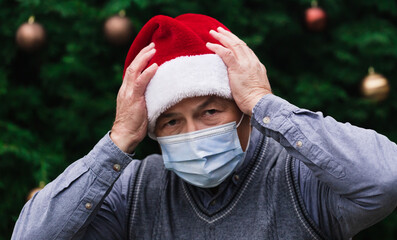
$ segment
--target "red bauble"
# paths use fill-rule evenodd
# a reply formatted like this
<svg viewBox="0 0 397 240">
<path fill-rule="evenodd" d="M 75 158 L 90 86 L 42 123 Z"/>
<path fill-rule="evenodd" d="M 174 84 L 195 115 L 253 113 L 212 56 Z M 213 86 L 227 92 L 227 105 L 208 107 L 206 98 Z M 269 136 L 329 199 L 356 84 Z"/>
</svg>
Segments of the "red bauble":
<svg viewBox="0 0 397 240">
<path fill-rule="evenodd" d="M 126 17 L 124 16 L 126 12 L 122 11 L 118 15 L 111 17 L 105 22 L 104 26 L 104 30 L 106 38 L 112 43 L 118 45 L 122 45 L 128 43 L 132 40 L 132 31 L 133 33 L 132 25 L 131 21 Z"/>
<path fill-rule="evenodd" d="M 327 18 L 326 14 L 324 10 L 316 6 L 314 6 L 306 10 L 305 15 L 306 25 L 309 30 L 318 32 L 324 30 L 326 26 Z"/>
<path fill-rule="evenodd" d="M 45 31 L 41 24 L 34 22 L 34 16 L 30 17 L 28 22 L 21 25 L 18 29 L 16 33 L 16 41 L 18 45 L 18 46 L 27 51 L 33 51 L 38 49 L 44 44 L 45 40 Z"/>
</svg>

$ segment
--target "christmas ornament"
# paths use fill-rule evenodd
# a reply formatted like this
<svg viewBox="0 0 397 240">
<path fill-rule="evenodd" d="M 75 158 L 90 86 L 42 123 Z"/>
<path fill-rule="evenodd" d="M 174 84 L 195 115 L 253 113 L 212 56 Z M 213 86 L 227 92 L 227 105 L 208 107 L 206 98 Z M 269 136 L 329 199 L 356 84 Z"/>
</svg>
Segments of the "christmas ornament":
<svg viewBox="0 0 397 240">
<path fill-rule="evenodd" d="M 29 193 L 27 197 L 26 201 L 29 201 L 35 194 L 36 193 L 39 191 L 44 188 L 45 184 L 42 180 L 39 185 L 39 187 L 33 188 Z"/>
<path fill-rule="evenodd" d="M 104 26 L 104 30 L 106 38 L 112 43 L 117 45 L 121 45 L 125 44 L 129 42 L 131 38 L 133 30 L 132 26 L 132 22 L 126 17 L 125 16 L 125 11 L 121 10 L 118 15 L 111 17 L 105 22 Z"/>
<path fill-rule="evenodd" d="M 375 73 L 374 67 L 370 67 L 368 71 L 368 75 L 362 80 L 361 89 L 363 96 L 374 101 L 378 102 L 383 100 L 387 98 L 388 94 L 389 94 L 390 88 L 388 81 L 383 75 Z"/>
<path fill-rule="evenodd" d="M 28 21 L 28 22 L 21 25 L 18 29 L 16 35 L 16 41 L 19 47 L 27 51 L 33 51 L 38 49 L 44 44 L 45 40 L 45 31 L 41 24 L 36 23 L 35 20 L 34 16 L 31 16 Z"/>
<path fill-rule="evenodd" d="M 318 5 L 317 1 L 312 1 L 311 8 L 310 8 L 305 11 L 305 15 L 306 25 L 309 30 L 318 32 L 324 30 L 326 25 L 326 21 L 327 19 L 325 11 L 322 8 L 318 7 Z"/>
</svg>

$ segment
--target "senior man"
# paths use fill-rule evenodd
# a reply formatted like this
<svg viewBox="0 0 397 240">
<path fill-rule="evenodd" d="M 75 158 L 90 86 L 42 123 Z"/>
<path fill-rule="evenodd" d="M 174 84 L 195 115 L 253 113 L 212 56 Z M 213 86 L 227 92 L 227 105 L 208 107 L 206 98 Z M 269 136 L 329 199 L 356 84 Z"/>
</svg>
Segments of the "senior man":
<svg viewBox="0 0 397 240">
<path fill-rule="evenodd" d="M 397 206 L 397 145 L 376 132 L 337 122 L 333 118 L 299 108 L 272 94 L 265 68 L 250 48 L 215 19 L 199 14 L 186 14 L 175 18 L 156 16 L 143 27 L 131 46 L 125 64 L 124 79 L 117 98 L 116 118 L 110 134 L 106 134 L 88 155 L 72 164 L 57 178 L 32 198 L 24 207 L 14 230 L 13 239 L 347 239 L 385 217 Z M 151 155 L 143 160 L 133 160 L 131 155 L 147 133 L 161 145 L 162 155 Z"/>
</svg>

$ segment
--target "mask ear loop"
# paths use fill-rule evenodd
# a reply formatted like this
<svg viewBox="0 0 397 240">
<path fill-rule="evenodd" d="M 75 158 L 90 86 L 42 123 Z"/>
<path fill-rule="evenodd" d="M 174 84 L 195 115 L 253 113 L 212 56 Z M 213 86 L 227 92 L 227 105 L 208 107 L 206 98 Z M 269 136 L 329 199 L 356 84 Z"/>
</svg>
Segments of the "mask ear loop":
<svg viewBox="0 0 397 240">
<path fill-rule="evenodd" d="M 240 125 L 243 119 L 245 114 L 243 113 L 239 121 L 236 126 L 237 129 Z"/>
<path fill-rule="evenodd" d="M 244 160 L 245 160 L 248 148 L 250 144 L 251 134 L 251 130 L 248 138 L 248 142 L 242 158 L 243 158 L 243 161 L 240 161 L 238 165 L 236 167 L 235 172 L 238 171 L 239 171 L 239 169 L 243 164 Z M 236 130 L 239 127 L 243 119 L 245 114 L 243 113 L 239 121 L 236 126 Z"/>
</svg>

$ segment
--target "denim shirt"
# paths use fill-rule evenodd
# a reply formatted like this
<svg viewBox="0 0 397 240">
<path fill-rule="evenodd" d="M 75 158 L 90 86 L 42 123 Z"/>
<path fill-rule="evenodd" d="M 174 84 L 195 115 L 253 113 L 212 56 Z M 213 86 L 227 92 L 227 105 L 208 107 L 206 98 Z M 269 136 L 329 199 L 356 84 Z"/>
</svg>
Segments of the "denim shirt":
<svg viewBox="0 0 397 240">
<path fill-rule="evenodd" d="M 304 204 L 311 219 L 326 236 L 346 239 L 379 221 L 393 211 L 397 203 L 397 145 L 375 131 L 355 127 L 348 123 L 342 124 L 329 117 L 325 117 L 319 112 L 315 113 L 305 109 L 301 109 L 274 95 L 265 95 L 255 106 L 251 120 L 254 129 L 247 152 L 247 156 L 251 154 L 261 134 L 271 137 L 282 145 L 299 163 L 295 165 L 294 172 L 298 181 Z M 139 170 L 140 160 L 134 160 L 116 146 L 107 133 L 88 155 L 70 165 L 65 171 L 38 193 L 24 206 L 14 229 L 12 239 L 81 239 L 89 231 L 99 231 L 90 226 L 92 221 L 98 221 L 97 215 L 100 210 L 102 236 L 107 235 L 106 239 L 125 239 L 127 206 L 107 203 L 116 203 L 125 198 L 126 193 L 116 181 L 133 180 L 139 177 L 132 172 L 128 178 L 119 178 L 127 166 Z M 219 208 L 238 183 L 235 178 L 235 174 L 227 179 L 220 187 L 218 194 L 214 195 L 200 188 L 192 187 L 194 193 L 209 210 Z M 247 165 L 246 161 L 241 168 L 237 173 Z"/>
</svg>

